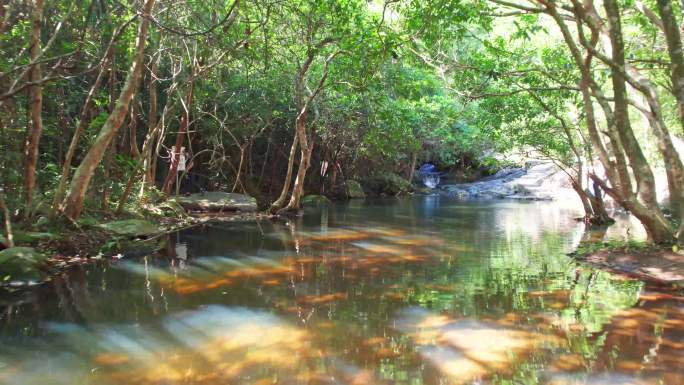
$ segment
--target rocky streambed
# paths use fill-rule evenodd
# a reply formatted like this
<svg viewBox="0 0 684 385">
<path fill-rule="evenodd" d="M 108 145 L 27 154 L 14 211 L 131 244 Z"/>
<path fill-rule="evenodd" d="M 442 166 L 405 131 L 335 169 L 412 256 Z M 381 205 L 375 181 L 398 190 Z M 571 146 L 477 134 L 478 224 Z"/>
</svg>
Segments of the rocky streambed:
<svg viewBox="0 0 684 385">
<path fill-rule="evenodd" d="M 437 190 L 440 194 L 461 199 L 499 199 L 503 198 L 525 200 L 555 200 L 568 197 L 573 195 L 568 176 L 564 173 L 554 164 L 550 162 L 535 162 L 531 161 L 526 163 L 525 167 L 502 169 L 495 174 L 472 183 L 450 184 L 446 183 L 438 186 Z"/>
</svg>

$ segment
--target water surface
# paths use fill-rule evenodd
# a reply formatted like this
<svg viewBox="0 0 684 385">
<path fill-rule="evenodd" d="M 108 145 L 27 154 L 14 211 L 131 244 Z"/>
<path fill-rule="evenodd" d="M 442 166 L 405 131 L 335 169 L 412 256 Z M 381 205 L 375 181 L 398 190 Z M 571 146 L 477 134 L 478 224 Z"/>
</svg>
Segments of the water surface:
<svg viewBox="0 0 684 385">
<path fill-rule="evenodd" d="M 464 202 L 435 197 L 343 203 L 320 209 L 307 209 L 305 216 L 287 222 L 223 223 L 195 228 L 170 236 L 167 256 L 150 256 L 75 268 L 47 285 L 4 302 L 0 316 L 0 384 L 443 384 L 684 384 L 684 300 L 675 293 L 654 292 L 640 281 L 624 279 L 577 263 L 566 255 L 584 239 L 595 239 L 604 235 L 585 232 L 576 211 L 552 203 Z M 616 226 L 611 236 L 638 236 L 639 230 Z"/>
</svg>

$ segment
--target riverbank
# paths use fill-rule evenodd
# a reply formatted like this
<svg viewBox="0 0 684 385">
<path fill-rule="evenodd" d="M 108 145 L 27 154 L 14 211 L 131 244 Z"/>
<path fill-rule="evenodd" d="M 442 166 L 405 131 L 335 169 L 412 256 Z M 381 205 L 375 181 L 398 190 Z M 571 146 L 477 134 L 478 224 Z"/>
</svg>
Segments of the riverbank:
<svg viewBox="0 0 684 385">
<path fill-rule="evenodd" d="M 17 229 L 14 235 L 14 247 L 7 247 L 7 239 L 0 239 L 0 264 L 3 274 L 0 278 L 0 287 L 11 290 L 46 283 L 69 267 L 110 259 L 115 260 L 165 252 L 169 234 L 212 222 L 244 222 L 271 219 L 271 215 L 257 211 L 255 200 L 251 197 L 227 193 L 220 197 L 210 196 L 172 198 L 157 204 L 141 206 L 139 212 L 127 212 L 117 215 L 112 214 L 84 218 L 76 222 L 51 222 L 42 217 L 29 227 Z"/>
<path fill-rule="evenodd" d="M 570 255 L 578 260 L 593 266 L 620 276 L 641 280 L 654 285 L 680 289 L 684 289 L 684 251 L 676 249 L 642 243 L 633 242 L 624 244 L 614 244 L 606 243 L 582 245 Z"/>
</svg>

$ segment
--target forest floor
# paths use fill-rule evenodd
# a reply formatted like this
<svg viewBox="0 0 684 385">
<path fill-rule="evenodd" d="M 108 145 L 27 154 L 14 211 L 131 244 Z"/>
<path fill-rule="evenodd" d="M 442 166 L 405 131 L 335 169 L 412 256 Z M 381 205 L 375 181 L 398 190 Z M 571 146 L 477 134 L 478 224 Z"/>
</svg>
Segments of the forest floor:
<svg viewBox="0 0 684 385">
<path fill-rule="evenodd" d="M 684 288 L 684 254 L 683 250 L 675 251 L 671 248 L 652 246 L 639 246 L 628 245 L 616 247 L 607 247 L 603 249 L 589 250 L 580 249 L 572 255 L 579 260 L 616 274 L 645 281 L 653 284 L 680 288 Z"/>
</svg>

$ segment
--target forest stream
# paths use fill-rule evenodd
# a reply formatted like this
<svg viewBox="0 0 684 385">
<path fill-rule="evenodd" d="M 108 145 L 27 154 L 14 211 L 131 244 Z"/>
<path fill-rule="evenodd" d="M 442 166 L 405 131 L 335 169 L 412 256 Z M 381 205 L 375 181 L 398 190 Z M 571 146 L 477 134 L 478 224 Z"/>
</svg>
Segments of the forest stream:
<svg viewBox="0 0 684 385">
<path fill-rule="evenodd" d="M 529 384 L 684 384 L 684 297 L 656 291 L 644 284 L 581 264 L 567 255 L 584 239 L 603 235 L 585 233 L 583 224 L 573 219 L 582 213 L 551 202 L 459 201 L 433 195 L 412 198 L 346 202 L 306 211 L 304 216 L 285 222 L 226 223 L 193 228 L 170 236 L 167 256 L 153 256 L 77 266 L 47 284 L 0 303 L 0 384 L 32 385 L 61 384 Z M 622 218 L 606 237 L 640 236 L 639 230 Z"/>
</svg>

